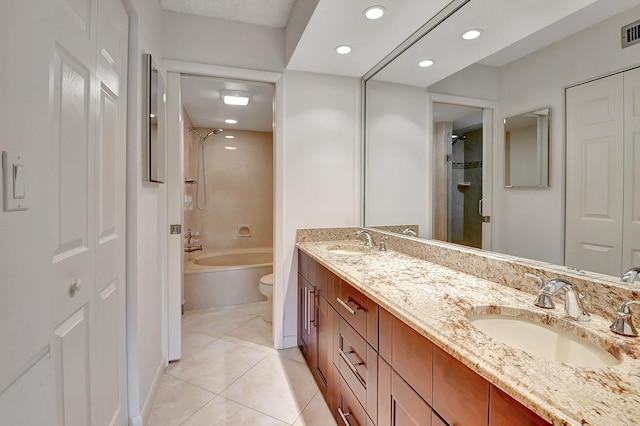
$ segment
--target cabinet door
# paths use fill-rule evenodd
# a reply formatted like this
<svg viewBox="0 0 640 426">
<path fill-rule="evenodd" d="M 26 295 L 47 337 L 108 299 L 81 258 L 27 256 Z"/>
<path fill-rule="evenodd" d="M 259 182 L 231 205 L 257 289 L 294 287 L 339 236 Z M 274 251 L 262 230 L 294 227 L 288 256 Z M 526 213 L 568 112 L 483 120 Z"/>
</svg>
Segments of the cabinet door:
<svg viewBox="0 0 640 426">
<path fill-rule="evenodd" d="M 333 336 L 333 324 L 335 317 L 335 312 L 324 297 L 320 296 L 316 296 L 316 329 L 317 333 L 315 370 L 314 374 L 319 387 L 325 398 L 325 400 L 330 401 L 328 384 L 332 381 L 334 341 Z"/>
<path fill-rule="evenodd" d="M 490 395 L 489 416 L 489 426 L 540 426 L 549 425 L 549 423 L 496 387 L 491 385 Z"/>
<path fill-rule="evenodd" d="M 451 425 L 478 426 L 486 426 L 488 422 L 489 388 L 489 383 L 470 369 L 436 346 L 434 352 L 433 399 L 433 409 L 447 422 Z"/>
<path fill-rule="evenodd" d="M 432 411 L 430 406 L 381 358 L 379 358 L 378 394 L 379 398 L 378 405 L 378 426 L 408 426 L 412 425 L 421 426 L 431 425 Z"/>
<path fill-rule="evenodd" d="M 298 288 L 298 344 L 305 359 L 312 370 L 315 360 L 315 328 L 314 289 L 300 273 L 298 276 L 299 283 Z"/>
</svg>

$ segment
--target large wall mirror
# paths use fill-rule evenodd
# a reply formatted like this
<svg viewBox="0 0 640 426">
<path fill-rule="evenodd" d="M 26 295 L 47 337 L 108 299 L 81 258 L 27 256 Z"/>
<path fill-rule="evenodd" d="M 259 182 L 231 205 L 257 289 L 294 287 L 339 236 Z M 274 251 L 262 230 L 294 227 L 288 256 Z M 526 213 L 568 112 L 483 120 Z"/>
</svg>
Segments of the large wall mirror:
<svg viewBox="0 0 640 426">
<path fill-rule="evenodd" d="M 165 127 L 165 109 L 166 99 L 164 81 L 154 60 L 150 54 L 144 54 L 144 67 L 145 95 L 144 116 L 143 151 L 144 155 L 143 180 L 158 183 L 165 183 L 166 166 Z"/>
<path fill-rule="evenodd" d="M 620 37 L 621 27 L 640 19 L 640 0 L 573 0 L 559 3 L 553 0 L 522 2 L 507 0 L 456 0 L 363 77 L 365 88 L 363 225 L 372 227 L 408 224 L 419 226 L 419 237 L 440 239 L 471 246 L 466 236 L 455 242 L 451 232 L 442 232 L 443 215 L 455 214 L 456 207 L 465 209 L 460 215 L 476 216 L 482 223 L 483 248 L 560 265 L 565 265 L 565 184 L 575 176 L 565 176 L 565 92 L 567 88 L 606 75 L 640 65 L 640 44 L 622 49 Z M 514 146 L 519 137 L 510 126 L 523 111 L 537 115 L 533 145 Z M 459 207 L 450 203 L 474 192 L 473 170 L 481 169 L 484 176 L 482 200 Z M 483 134 L 482 159 L 475 143 L 480 120 Z M 462 35 L 469 29 L 477 29 L 478 38 L 467 40 Z M 446 178 L 454 182 L 453 190 L 442 189 Z M 465 116 L 474 116 L 474 124 L 464 124 Z M 493 186 L 487 195 L 485 185 Z M 620 278 L 611 276 L 612 283 Z M 455 159 L 459 152 L 465 156 Z"/>
</svg>

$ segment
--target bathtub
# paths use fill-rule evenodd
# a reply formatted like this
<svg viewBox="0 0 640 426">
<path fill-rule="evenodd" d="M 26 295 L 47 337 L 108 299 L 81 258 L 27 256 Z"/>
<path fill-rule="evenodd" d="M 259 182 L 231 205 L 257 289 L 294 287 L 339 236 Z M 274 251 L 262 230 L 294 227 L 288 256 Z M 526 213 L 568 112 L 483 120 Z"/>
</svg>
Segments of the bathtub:
<svg viewBox="0 0 640 426">
<path fill-rule="evenodd" d="M 191 253 L 190 258 L 185 259 L 184 278 L 184 310 L 191 310 L 204 309 L 263 301 L 267 298 L 260 293 L 258 287 L 259 279 L 263 276 L 273 272 L 273 252 L 271 248 L 261 248 L 218 252 L 201 252 Z"/>
</svg>

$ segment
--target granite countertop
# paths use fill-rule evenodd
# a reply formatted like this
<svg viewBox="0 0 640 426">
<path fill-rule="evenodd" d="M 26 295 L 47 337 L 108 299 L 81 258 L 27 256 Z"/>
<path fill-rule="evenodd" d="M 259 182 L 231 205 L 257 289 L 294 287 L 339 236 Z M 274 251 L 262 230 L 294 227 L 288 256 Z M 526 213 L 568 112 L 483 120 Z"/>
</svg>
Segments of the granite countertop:
<svg viewBox="0 0 640 426">
<path fill-rule="evenodd" d="M 564 319 L 564 304 L 558 300 L 555 310 L 540 309 L 533 304 L 535 297 L 528 293 L 467 274 L 392 250 L 381 252 L 376 250 L 360 255 L 333 254 L 327 249 L 338 246 L 352 246 L 362 241 L 340 241 L 298 242 L 297 247 L 470 368 L 554 425 L 632 425 L 640 423 L 640 339 L 616 335 L 609 331 L 611 319 L 592 314 L 590 322 L 578 323 Z M 579 367 L 546 359 L 506 345 L 480 332 L 468 321 L 468 315 L 484 313 L 523 316 L 544 321 L 571 330 L 604 348 L 621 360 L 619 364 L 602 368 Z"/>
</svg>

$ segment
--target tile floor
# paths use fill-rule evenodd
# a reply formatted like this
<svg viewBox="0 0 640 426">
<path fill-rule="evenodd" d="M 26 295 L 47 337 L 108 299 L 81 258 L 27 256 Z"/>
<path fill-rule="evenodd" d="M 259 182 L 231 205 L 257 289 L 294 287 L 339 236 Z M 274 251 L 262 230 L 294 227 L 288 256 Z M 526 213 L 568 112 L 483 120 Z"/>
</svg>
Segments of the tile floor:
<svg viewBox="0 0 640 426">
<path fill-rule="evenodd" d="M 276 350 L 272 348 L 272 325 L 263 321 L 262 316 L 266 301 L 250 304 L 186 312 L 182 320 L 182 359 L 169 365 L 163 377 L 147 426 L 264 425 L 325 426 L 336 424 L 298 348 Z"/>
</svg>

